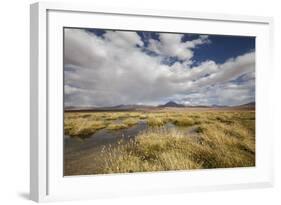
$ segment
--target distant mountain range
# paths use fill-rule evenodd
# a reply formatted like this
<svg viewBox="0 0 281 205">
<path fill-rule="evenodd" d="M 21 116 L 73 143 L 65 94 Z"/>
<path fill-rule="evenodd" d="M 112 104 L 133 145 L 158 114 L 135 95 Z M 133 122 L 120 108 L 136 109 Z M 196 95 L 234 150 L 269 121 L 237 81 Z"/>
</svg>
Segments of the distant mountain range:
<svg viewBox="0 0 281 205">
<path fill-rule="evenodd" d="M 228 108 L 226 107 L 231 108 L 231 107 L 235 108 L 250 108 L 255 107 L 255 102 L 251 102 L 246 104 L 231 106 L 219 105 L 213 105 L 209 106 L 205 105 L 187 105 L 179 104 L 173 101 L 170 101 L 165 104 L 157 106 L 160 107 L 189 107 L 193 108 L 191 107 L 202 108 Z"/>
<path fill-rule="evenodd" d="M 240 105 L 232 106 L 213 105 L 211 106 L 198 105 L 188 106 L 174 102 L 175 101 L 170 101 L 166 103 L 161 105 L 156 106 L 142 105 L 136 105 L 132 104 L 128 105 L 122 105 L 124 104 L 114 106 L 104 107 L 65 107 L 65 110 L 68 111 L 78 110 L 85 111 L 92 111 L 90 110 L 99 111 L 103 111 L 105 110 L 112 111 L 110 110 L 115 111 L 134 110 L 148 109 L 167 108 L 224 108 L 243 109 L 255 109 L 255 102 L 252 102 Z"/>
<path fill-rule="evenodd" d="M 236 106 L 233 107 L 242 108 L 255 108 L 256 103 L 255 102 L 251 102 L 249 103 Z"/>
</svg>

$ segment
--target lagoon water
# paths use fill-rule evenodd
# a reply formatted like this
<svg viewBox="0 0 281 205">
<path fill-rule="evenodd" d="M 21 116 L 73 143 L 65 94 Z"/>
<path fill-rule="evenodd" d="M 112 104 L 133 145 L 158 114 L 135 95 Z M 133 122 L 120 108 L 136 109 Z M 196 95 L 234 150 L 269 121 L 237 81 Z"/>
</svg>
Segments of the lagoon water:
<svg viewBox="0 0 281 205">
<path fill-rule="evenodd" d="M 64 140 L 64 144 L 65 154 L 72 152 L 90 149 L 93 149 L 102 146 L 110 144 L 114 144 L 118 141 L 122 139 L 124 140 L 128 140 L 131 138 L 133 138 L 138 134 L 143 131 L 147 129 L 148 127 L 147 123 L 145 121 L 141 121 L 137 124 L 128 128 L 117 130 L 113 130 L 102 129 L 98 131 L 92 135 L 87 138 L 84 139 L 66 136 L 65 136 Z"/>
<path fill-rule="evenodd" d="M 98 155 L 102 151 L 103 147 L 108 145 L 115 146 L 120 139 L 127 141 L 136 137 L 140 133 L 148 129 L 149 127 L 146 121 L 144 119 L 131 127 L 117 130 L 112 130 L 102 129 L 98 131 L 90 136 L 86 138 L 72 137 L 65 135 L 64 138 L 64 166 L 68 166 L 67 170 L 73 170 L 69 166 L 73 167 L 78 163 L 82 163 L 83 160 L 88 159 L 89 156 Z M 168 122 L 163 127 L 166 129 L 176 129 L 183 132 L 188 136 L 196 134 L 196 126 L 186 127 L 180 127 L 176 126 L 172 123 Z M 97 164 L 102 162 L 95 161 L 98 160 L 94 157 L 91 157 L 92 170 L 93 168 L 93 164 Z M 117 121 L 114 123 L 118 123 Z"/>
</svg>

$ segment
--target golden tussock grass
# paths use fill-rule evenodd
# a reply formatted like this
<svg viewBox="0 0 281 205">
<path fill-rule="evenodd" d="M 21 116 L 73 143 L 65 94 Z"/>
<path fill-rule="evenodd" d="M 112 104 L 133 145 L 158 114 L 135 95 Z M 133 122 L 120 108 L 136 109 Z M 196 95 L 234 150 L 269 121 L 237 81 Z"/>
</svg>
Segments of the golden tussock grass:
<svg viewBox="0 0 281 205">
<path fill-rule="evenodd" d="M 255 123 L 249 115 L 247 119 L 239 118 L 239 114 L 233 113 L 227 113 L 220 115 L 224 118 L 221 122 L 213 115 L 214 119 L 208 123 L 202 123 L 197 127 L 196 131 L 198 135 L 192 137 L 186 135 L 177 129 L 167 129 L 161 126 L 151 128 L 138 135 L 135 139 L 128 142 L 121 141 L 118 145 L 109 148 L 105 147 L 101 157 L 105 161 L 105 165 L 101 170 L 102 173 L 116 173 L 131 172 L 154 171 L 181 170 L 215 168 L 248 167 L 255 166 L 255 133 L 253 131 Z M 153 125 L 161 125 L 162 121 L 157 118 L 153 118 Z M 229 123 L 229 120 L 234 117 L 236 120 Z M 194 123 L 185 123 L 189 126 Z M 244 123 L 250 120 L 251 122 Z"/>
<path fill-rule="evenodd" d="M 125 124 L 121 123 L 117 124 L 111 124 L 107 126 L 107 129 L 110 130 L 116 130 L 123 129 L 129 127 Z"/>
<path fill-rule="evenodd" d="M 132 118 L 128 118 L 124 120 L 123 119 L 123 123 L 127 125 L 128 126 L 132 126 L 138 123 L 139 121 L 139 119 Z"/>
<path fill-rule="evenodd" d="M 98 113 L 92 114 L 87 113 L 75 116 L 72 112 L 65 119 L 65 133 L 71 136 L 85 136 L 104 128 L 112 131 L 127 128 L 138 123 L 140 119 L 145 120 L 150 127 L 137 135 L 134 139 L 126 140 L 122 140 L 112 145 L 104 146 L 100 153 L 95 153 L 95 157 L 100 162 L 94 166 L 99 168 L 91 171 L 91 160 L 86 160 L 87 173 L 119 173 L 132 172 L 155 171 L 180 170 L 217 168 L 248 167 L 255 166 L 255 112 L 238 112 L 234 111 L 224 112 L 172 112 L 139 113 L 112 113 Z M 174 124 L 176 128 L 168 128 L 164 126 L 168 122 Z M 194 129 L 192 134 L 184 131 L 190 127 Z M 118 123 L 112 123 L 112 119 L 122 120 Z M 83 162 L 82 158 L 79 163 Z"/>
<path fill-rule="evenodd" d="M 98 130 L 105 128 L 107 125 L 108 124 L 104 121 L 90 121 L 86 119 L 82 118 L 77 118 L 73 119 L 69 119 L 64 121 L 64 133 L 72 137 L 87 137 L 92 134 L 96 132 Z"/>
</svg>

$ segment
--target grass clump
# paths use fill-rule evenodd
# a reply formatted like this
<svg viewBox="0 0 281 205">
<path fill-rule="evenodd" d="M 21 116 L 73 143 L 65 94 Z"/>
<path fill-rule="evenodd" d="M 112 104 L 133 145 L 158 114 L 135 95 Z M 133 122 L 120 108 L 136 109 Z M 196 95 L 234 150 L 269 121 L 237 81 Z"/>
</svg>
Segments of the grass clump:
<svg viewBox="0 0 281 205">
<path fill-rule="evenodd" d="M 108 113 L 105 118 L 107 120 L 116 120 L 120 117 L 119 113 Z"/>
<path fill-rule="evenodd" d="M 107 127 L 108 130 L 116 130 L 123 129 L 129 127 L 125 124 L 120 123 L 118 124 L 109 124 Z"/>
<path fill-rule="evenodd" d="M 197 123 L 196 122 L 196 121 L 191 118 L 186 117 L 182 116 L 178 117 L 174 117 L 172 120 L 173 123 L 178 126 L 191 126 Z"/>
<path fill-rule="evenodd" d="M 144 114 L 140 114 L 139 117 L 139 119 L 146 119 L 148 117 Z"/>
<path fill-rule="evenodd" d="M 82 118 L 77 118 L 79 119 L 74 119 L 69 121 L 65 121 L 65 128 L 64 130 L 66 135 L 68 135 L 71 137 L 79 137 L 84 138 L 89 136 L 93 134 L 98 130 L 105 128 L 107 126 L 105 122 L 103 121 L 92 121 L 86 120 Z"/>
<path fill-rule="evenodd" d="M 140 115 L 140 113 L 136 112 L 131 112 L 127 115 L 130 117 L 139 117 Z"/>
<path fill-rule="evenodd" d="M 128 118 L 124 120 L 123 119 L 123 123 L 127 125 L 128 126 L 132 126 L 138 123 L 139 120 L 134 118 Z"/>
<path fill-rule="evenodd" d="M 102 156 L 105 161 L 105 167 L 103 168 L 103 172 L 108 173 L 132 172 L 153 171 L 178 170 L 183 169 L 194 169 L 202 167 L 199 163 L 195 163 L 187 157 L 187 153 L 180 151 L 181 147 L 181 141 L 187 139 L 180 133 L 175 130 L 171 132 L 160 128 L 155 131 L 150 130 L 139 135 L 136 140 L 132 140 L 128 143 L 121 144 L 117 147 L 106 149 Z"/>
<path fill-rule="evenodd" d="M 149 116 L 147 120 L 148 125 L 153 127 L 158 126 L 163 126 L 165 122 L 162 118 L 153 116 Z"/>
</svg>

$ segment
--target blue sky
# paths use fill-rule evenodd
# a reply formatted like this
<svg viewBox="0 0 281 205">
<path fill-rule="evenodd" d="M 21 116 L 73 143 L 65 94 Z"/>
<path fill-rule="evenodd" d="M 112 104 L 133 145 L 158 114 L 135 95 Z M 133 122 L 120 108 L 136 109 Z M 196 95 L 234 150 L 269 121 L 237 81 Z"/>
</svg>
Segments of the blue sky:
<svg viewBox="0 0 281 205">
<path fill-rule="evenodd" d="M 65 102 L 67 106 L 111 106 L 121 104 L 144 104 L 157 105 L 169 100 L 188 105 L 237 105 L 255 101 L 255 38 L 251 37 L 195 34 L 186 34 L 164 33 L 141 31 L 121 31 L 97 29 L 79 29 L 65 28 L 64 34 L 65 40 L 65 62 L 64 66 L 65 80 Z"/>
<path fill-rule="evenodd" d="M 193 58 L 194 62 L 201 62 L 207 60 L 213 60 L 218 63 L 224 63 L 227 59 L 235 57 L 243 54 L 247 52 L 254 51 L 255 49 L 255 37 L 241 36 L 219 35 L 208 35 L 209 39 L 212 43 L 199 47 L 195 48 L 194 51 L 195 54 Z M 144 44 L 144 47 L 147 47 L 149 39 L 159 40 L 159 32 L 137 31 L 136 33 L 140 36 Z M 182 40 L 183 42 L 193 40 L 198 38 L 200 34 L 184 34 Z M 102 36 L 107 30 L 101 29 L 87 29 L 87 31 L 91 32 L 98 36 Z"/>
</svg>

